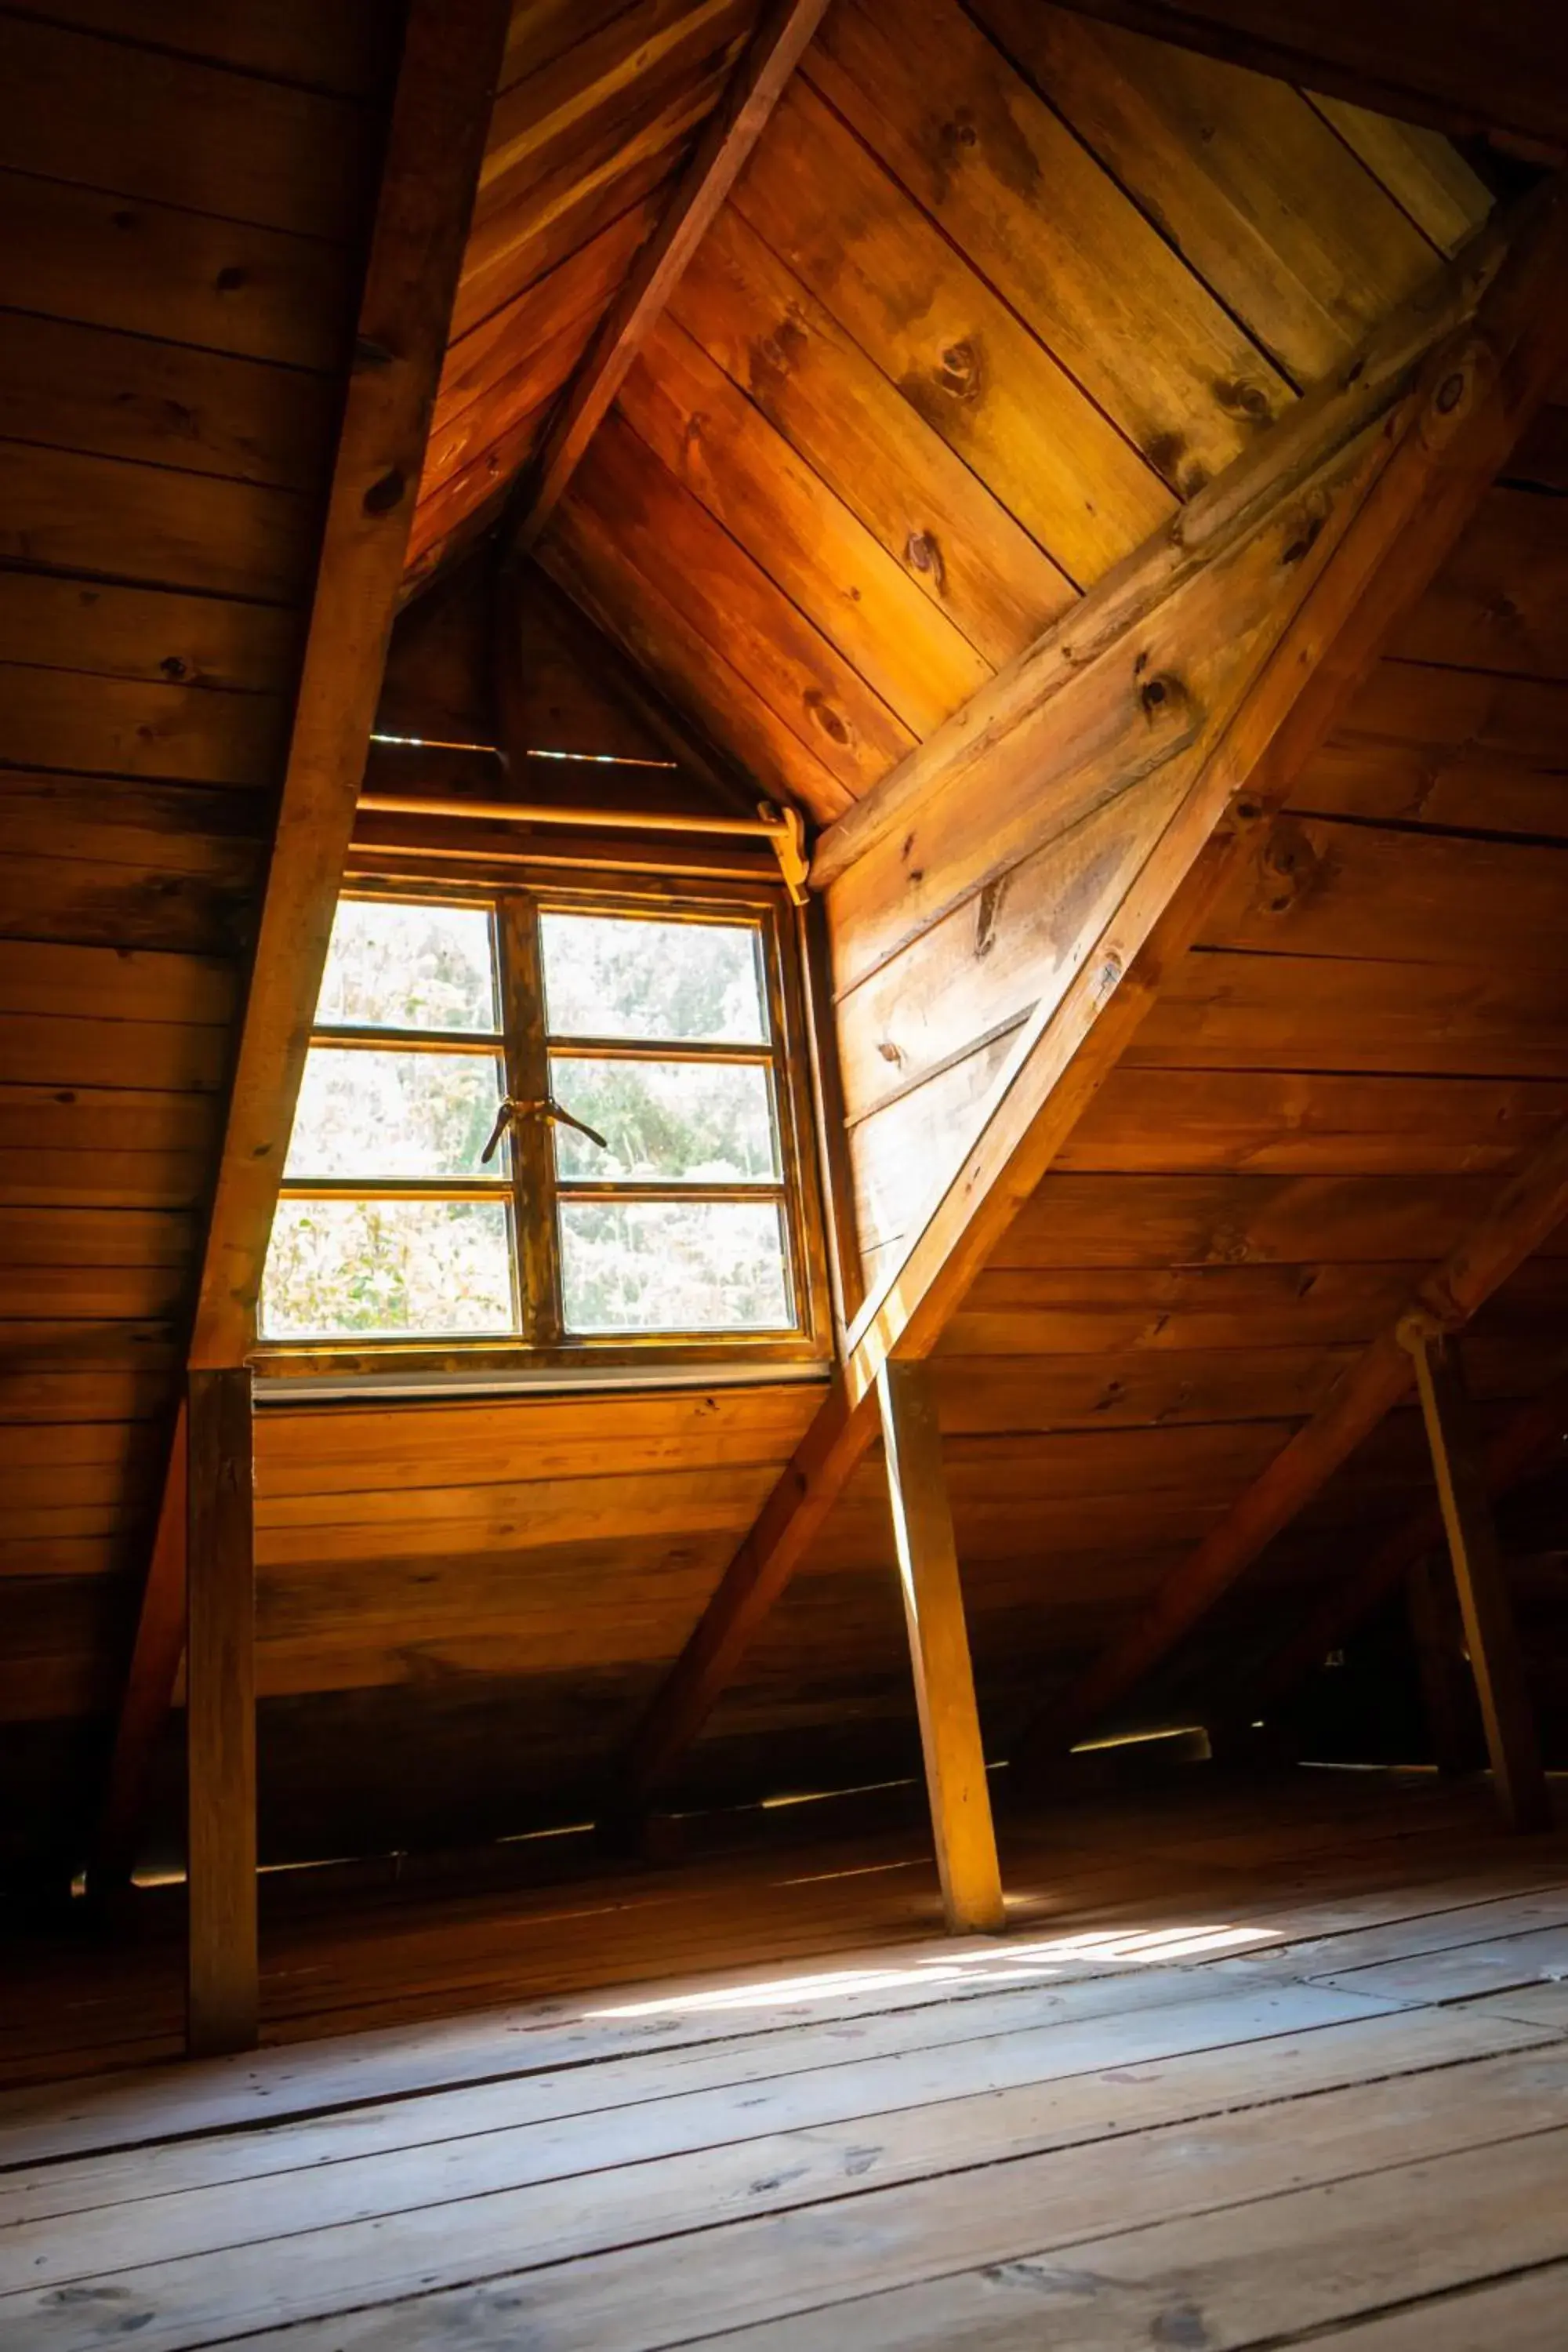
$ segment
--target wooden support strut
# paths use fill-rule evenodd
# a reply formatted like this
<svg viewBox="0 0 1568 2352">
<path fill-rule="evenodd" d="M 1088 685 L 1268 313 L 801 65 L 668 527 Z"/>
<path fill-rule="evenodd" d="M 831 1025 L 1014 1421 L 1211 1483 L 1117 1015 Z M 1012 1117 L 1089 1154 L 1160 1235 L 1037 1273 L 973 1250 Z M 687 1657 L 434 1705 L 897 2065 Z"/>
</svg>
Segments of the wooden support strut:
<svg viewBox="0 0 1568 2352">
<path fill-rule="evenodd" d="M 1469 1678 L 1457 1597 L 1447 1560 L 1437 1549 L 1426 1549 L 1412 1563 L 1406 1576 L 1406 1608 L 1432 1757 L 1440 1773 L 1451 1778 L 1476 1770 L 1483 1759 L 1471 1742 L 1467 1685 Z"/>
<path fill-rule="evenodd" d="M 1280 1649 L 1271 1656 L 1249 1691 L 1248 1706 L 1253 1714 L 1278 1705 L 1390 1594 L 1417 1559 L 1444 1544 L 1444 1526 L 1436 1506 L 1419 1511 L 1383 1540 L 1350 1580 L 1331 1586 Z M 1562 1444 L 1568 1431 L 1568 1373 L 1563 1373 L 1515 1413 L 1486 1448 L 1484 1466 L 1489 1493 L 1495 1496 L 1506 1491 Z"/>
<path fill-rule="evenodd" d="M 1507 1582 L 1480 1458 L 1474 1440 L 1469 1401 L 1457 1349 L 1451 1339 L 1422 1316 L 1404 1321 L 1398 1334 L 1414 1364 L 1495 1785 L 1508 1822 L 1520 1832 L 1550 1828 L 1551 1807 Z"/>
<path fill-rule="evenodd" d="M 1568 1127 L 1563 1127 L 1502 1190 L 1489 1210 L 1421 1285 L 1406 1308 L 1346 1368 L 1319 1411 L 1302 1426 L 1160 1590 L 1149 1610 L 1024 1735 L 1013 1763 L 1021 1770 L 1086 1737 L 1215 1605 L 1410 1390 L 1415 1373 L 1400 1332 L 1412 1314 L 1436 1333 L 1459 1330 L 1568 1214 Z"/>
<path fill-rule="evenodd" d="M 565 390 L 499 534 L 505 561 L 518 561 L 532 547 L 556 507 L 643 344 L 662 314 L 698 246 L 721 208 L 826 12 L 826 0 L 773 0 L 738 62 L 722 99 L 708 122 L 661 220 L 638 256 Z"/>
<path fill-rule="evenodd" d="M 975 1275 L 1061 1149 L 1248 848 L 1248 831 L 1280 802 L 1445 556 L 1552 379 L 1564 321 L 1542 293 L 1556 282 L 1568 240 L 1568 202 L 1554 185 L 1522 221 L 1493 225 L 1347 365 L 1265 436 L 824 836 L 812 869 L 816 885 L 833 879 L 937 796 L 976 799 L 997 786 L 1047 812 L 1083 754 L 1075 734 L 1076 697 L 1095 693 L 1097 672 L 1163 632 L 1180 638 L 1189 592 L 1254 535 L 1290 520 L 1275 635 L 1251 614 L 1247 642 L 1270 647 L 1173 745 L 1185 791 L 1116 906 L 1061 958 L 1071 980 L 1026 1023 L 986 1103 L 972 1145 L 920 1230 L 861 1308 L 830 1391 L 636 1731 L 620 1765 L 620 1802 L 635 1811 L 695 1737 L 876 1433 L 876 1376 L 885 1360 L 928 1356 Z M 1131 696 L 1122 735 L 1101 731 L 1095 759 L 1110 778 L 1146 772 L 1148 716 Z"/>
<path fill-rule="evenodd" d="M 935 1848 L 948 1928 L 954 1934 L 998 1932 L 1005 1924 L 1005 1909 L 960 1581 L 956 1547 L 942 1460 L 942 1442 L 931 1373 L 922 1362 L 888 1362 L 879 1371 L 878 1389 L 890 1508 L 908 1630 Z"/>
<path fill-rule="evenodd" d="M 187 1862 L 187 2052 L 192 2056 L 210 2056 L 252 2048 L 258 2037 L 258 2002 L 252 1375 L 244 1368 L 190 1373 L 188 1393 L 188 1509 L 186 1641 Z"/>
<path fill-rule="evenodd" d="M 254 1312 L 382 679 L 431 415 L 510 15 L 509 0 L 410 0 L 384 156 L 267 887 L 203 1259 L 188 1360 L 193 1367 L 223 1369 L 238 1363 L 254 1341 Z M 153 1748 L 169 1711 L 179 1654 L 166 1634 L 178 1617 L 179 1545 L 159 1539 L 150 1564 L 100 1821 L 123 1848 L 133 1826 Z M 166 1501 L 159 1527 L 173 1524 Z"/>
</svg>

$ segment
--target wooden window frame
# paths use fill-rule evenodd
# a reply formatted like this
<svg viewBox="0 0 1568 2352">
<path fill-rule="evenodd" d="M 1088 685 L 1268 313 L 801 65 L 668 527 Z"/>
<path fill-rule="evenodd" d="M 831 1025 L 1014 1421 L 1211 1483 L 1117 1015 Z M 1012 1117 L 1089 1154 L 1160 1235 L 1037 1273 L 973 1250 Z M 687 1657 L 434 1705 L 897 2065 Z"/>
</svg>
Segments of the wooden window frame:
<svg viewBox="0 0 1568 2352">
<path fill-rule="evenodd" d="M 551 1055 L 758 1064 L 770 1069 L 782 1174 L 775 1185 L 558 1180 L 550 1125 L 537 1117 L 512 1123 L 510 1171 L 498 1179 L 283 1181 L 279 1205 L 294 1197 L 506 1200 L 519 1334 L 428 1339 L 395 1334 L 301 1340 L 257 1339 L 251 1360 L 261 1378 L 385 1375 L 624 1373 L 815 1366 L 830 1361 L 833 1343 L 805 993 L 808 983 L 797 915 L 783 890 L 745 866 L 731 875 L 615 873 L 535 862 L 476 874 L 435 857 L 425 870 L 350 870 L 342 898 L 482 907 L 491 911 L 500 1008 L 499 1032 L 312 1029 L 311 1044 L 503 1055 L 508 1096 L 527 1102 L 549 1097 Z M 569 1334 L 563 1326 L 559 1201 L 606 1193 L 636 1197 L 777 1199 L 794 1325 L 763 1333 L 738 1329 Z M 693 921 L 737 920 L 756 927 L 769 1036 L 762 1044 L 706 1045 L 652 1039 L 552 1040 L 545 1029 L 540 917 L 547 911 Z"/>
</svg>

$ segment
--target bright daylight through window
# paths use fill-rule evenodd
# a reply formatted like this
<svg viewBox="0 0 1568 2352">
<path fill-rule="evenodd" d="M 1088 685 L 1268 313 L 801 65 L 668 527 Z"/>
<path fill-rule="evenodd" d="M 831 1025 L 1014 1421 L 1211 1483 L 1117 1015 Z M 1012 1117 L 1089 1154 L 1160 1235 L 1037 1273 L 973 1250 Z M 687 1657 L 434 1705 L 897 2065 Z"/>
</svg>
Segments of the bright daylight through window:
<svg viewBox="0 0 1568 2352">
<path fill-rule="evenodd" d="M 338 909 L 268 1262 L 258 1335 L 272 1344 L 474 1341 L 568 1349 L 599 1341 L 802 1336 L 809 1322 L 797 1183 L 798 1135 L 785 1062 L 780 944 L 770 908 L 699 901 L 655 913 L 543 893 L 510 891 L 468 901 L 349 897 Z"/>
</svg>

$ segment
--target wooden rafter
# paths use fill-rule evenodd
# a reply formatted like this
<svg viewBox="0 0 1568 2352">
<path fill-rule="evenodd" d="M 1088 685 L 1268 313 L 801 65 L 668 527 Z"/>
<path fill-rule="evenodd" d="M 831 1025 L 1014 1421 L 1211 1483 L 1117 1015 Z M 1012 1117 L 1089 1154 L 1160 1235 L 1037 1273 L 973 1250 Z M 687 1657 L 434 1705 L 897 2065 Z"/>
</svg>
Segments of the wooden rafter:
<svg viewBox="0 0 1568 2352">
<path fill-rule="evenodd" d="M 190 1353 L 193 1369 L 237 1365 L 253 1340 L 255 1305 L 386 656 L 430 419 L 510 14 L 508 0 L 411 0 L 390 123 L 270 866 L 202 1267 Z M 121 1706 L 103 1820 L 122 1847 L 169 1704 L 178 1664 L 185 1559 L 175 1514 L 165 1505 L 142 1600 L 130 1678 Z"/>
<path fill-rule="evenodd" d="M 1299 407 L 966 707 L 824 839 L 813 880 L 826 881 L 940 793 L 1011 792 L 1038 811 L 1084 784 L 1082 740 L 1091 741 L 1098 782 L 1149 770 L 1148 688 L 1109 703 L 1100 685 L 1150 642 L 1185 650 L 1161 672 L 1161 714 L 1175 707 L 1162 772 L 1172 809 L 1108 922 L 1101 918 L 1062 961 L 1074 976 L 1059 997 L 1042 1003 L 1016 1042 L 965 1158 L 910 1244 L 858 1314 L 830 1392 L 636 1733 L 623 1763 L 622 1799 L 637 1809 L 690 1744 L 875 1434 L 874 1388 L 884 1361 L 929 1354 L 970 1284 L 1052 1162 L 1229 879 L 1254 828 L 1284 795 L 1445 555 L 1552 378 L 1561 328 L 1540 325 L 1543 289 L 1560 281 L 1568 236 L 1563 192 L 1554 188 L 1513 235 L 1493 228 L 1416 303 L 1383 329 L 1342 374 Z M 1231 562 L 1239 580 L 1271 524 L 1277 533 L 1271 618 L 1237 611 L 1216 655 L 1213 585 Z"/>
<path fill-rule="evenodd" d="M 500 539 L 507 557 L 521 556 L 534 544 L 561 499 L 593 436 L 773 112 L 826 10 L 826 0 L 773 0 L 739 60 L 719 106 L 710 119 L 662 217 L 647 240 L 566 387 L 518 491 L 514 510 L 500 525 Z"/>
<path fill-rule="evenodd" d="M 1563 1128 L 1503 1188 L 1489 1211 L 1419 1286 L 1408 1305 L 1346 1369 L 1324 1402 L 1166 1581 L 1145 1613 L 1025 1733 L 1014 1762 L 1025 1769 L 1048 1752 L 1064 1749 L 1093 1729 L 1209 1612 L 1390 1412 L 1409 1395 L 1415 1374 L 1400 1329 L 1413 1315 L 1436 1334 L 1458 1331 L 1568 1214 L 1568 1128 Z"/>
</svg>

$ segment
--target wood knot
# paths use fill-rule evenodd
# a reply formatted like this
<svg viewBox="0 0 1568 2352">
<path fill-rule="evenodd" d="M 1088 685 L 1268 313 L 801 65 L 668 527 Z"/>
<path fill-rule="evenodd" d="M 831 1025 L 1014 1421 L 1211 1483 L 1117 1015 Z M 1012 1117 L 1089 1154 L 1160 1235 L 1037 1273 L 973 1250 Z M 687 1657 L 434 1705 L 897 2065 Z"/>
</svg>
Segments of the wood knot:
<svg viewBox="0 0 1568 2352">
<path fill-rule="evenodd" d="M 922 530 L 910 532 L 906 543 L 905 557 L 912 569 L 930 577 L 940 594 L 945 593 L 945 571 L 940 545 L 933 535 Z"/>
<path fill-rule="evenodd" d="M 1268 424 L 1272 418 L 1272 408 L 1268 395 L 1261 386 L 1243 379 L 1232 380 L 1220 379 L 1213 386 L 1219 404 L 1229 413 L 1237 414 L 1254 424 Z"/>
<path fill-rule="evenodd" d="M 1005 889 L 1005 878 L 990 881 L 985 884 L 979 896 L 976 917 L 974 952 L 977 959 L 983 959 L 989 954 L 994 941 L 997 917 Z"/>
<path fill-rule="evenodd" d="M 1308 893 L 1316 879 L 1322 861 L 1307 834 L 1297 824 L 1277 824 L 1258 856 L 1264 911 L 1282 915 Z"/>
<path fill-rule="evenodd" d="M 963 340 L 950 346 L 942 353 L 938 372 L 938 381 L 942 388 L 956 397 L 966 400 L 977 397 L 981 387 L 981 370 L 980 356 L 973 341 Z"/>
<path fill-rule="evenodd" d="M 241 290 L 248 281 L 248 272 L 238 264 L 222 267 L 216 273 L 214 281 L 215 289 L 223 294 Z M 131 225 L 128 217 L 125 225 Z"/>
<path fill-rule="evenodd" d="M 171 680 L 178 681 L 187 676 L 187 665 L 179 656 L 172 655 L 163 658 L 159 665 L 160 672 Z"/>
<path fill-rule="evenodd" d="M 1289 527 L 1286 543 L 1282 551 L 1281 561 L 1287 566 L 1293 566 L 1304 560 L 1321 536 L 1327 519 L 1323 510 L 1313 510 L 1298 517 Z"/>
<path fill-rule="evenodd" d="M 818 689 L 813 688 L 805 695 L 805 706 L 816 726 L 836 744 L 844 747 L 850 742 L 850 730 L 845 719 L 832 706 L 826 696 Z"/>
<path fill-rule="evenodd" d="M 369 487 L 363 495 L 363 507 L 365 513 L 374 517 L 381 517 L 393 512 L 402 501 L 405 488 L 405 478 L 400 469 L 394 467 Z"/>
<path fill-rule="evenodd" d="M 1185 700 L 1185 690 L 1180 679 L 1172 673 L 1158 672 L 1143 680 L 1139 688 L 1139 699 L 1145 715 L 1152 719 L 1163 715 Z"/>
</svg>

